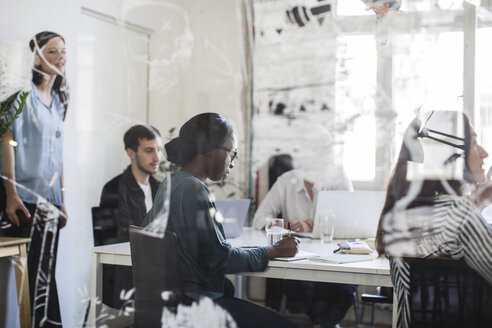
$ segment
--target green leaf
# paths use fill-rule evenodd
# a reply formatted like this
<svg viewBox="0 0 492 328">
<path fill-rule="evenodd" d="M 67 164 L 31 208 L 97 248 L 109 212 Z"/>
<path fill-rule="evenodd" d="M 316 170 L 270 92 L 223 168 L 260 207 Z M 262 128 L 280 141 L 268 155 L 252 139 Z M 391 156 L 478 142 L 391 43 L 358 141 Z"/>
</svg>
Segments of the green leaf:
<svg viewBox="0 0 492 328">
<path fill-rule="evenodd" d="M 20 115 L 24 107 L 29 92 L 24 91 L 20 90 L 21 91 L 16 92 L 10 96 L 4 101 L 0 105 L 0 139 L 14 123 L 15 121 Z M 12 114 L 11 108 L 15 109 Z M 19 99 L 18 99 L 19 93 L 20 95 Z"/>
</svg>

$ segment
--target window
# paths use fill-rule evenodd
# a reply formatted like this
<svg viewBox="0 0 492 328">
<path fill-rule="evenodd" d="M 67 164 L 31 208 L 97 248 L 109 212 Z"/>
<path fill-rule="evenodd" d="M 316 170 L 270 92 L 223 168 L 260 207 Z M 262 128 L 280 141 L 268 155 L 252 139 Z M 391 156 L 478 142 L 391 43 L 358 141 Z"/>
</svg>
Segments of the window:
<svg viewBox="0 0 492 328">
<path fill-rule="evenodd" d="M 434 109 L 447 110 L 462 110 L 463 80 L 463 32 L 428 32 L 415 35 L 400 35 L 392 39 L 393 48 L 392 89 L 394 108 L 398 116 L 395 127 L 396 135 L 394 146 L 399 147 L 401 143 L 401 138 L 406 128 L 419 108 L 430 110 Z"/>
<path fill-rule="evenodd" d="M 477 30 L 477 39 L 476 48 L 477 52 L 476 63 L 476 100 L 475 127 L 478 134 L 478 139 L 484 147 L 491 155 L 485 159 L 486 163 L 485 168 L 492 166 L 492 90 L 490 87 L 490 80 L 492 76 L 492 50 L 489 45 L 492 37 L 492 27 L 485 27 Z"/>
<path fill-rule="evenodd" d="M 377 67 L 375 43 L 373 35 L 358 35 L 356 36 L 345 36 L 338 39 L 336 92 L 335 96 L 336 100 L 337 126 L 339 126 L 343 145 L 343 165 L 348 176 L 351 180 L 362 181 L 369 181 L 374 180 L 376 163 L 375 158 L 376 149 L 375 118 L 376 71 Z"/>
<path fill-rule="evenodd" d="M 367 9 L 367 6 L 360 0 L 341 0 L 337 1 L 337 15 L 340 16 L 350 16 L 369 15 L 373 13 Z"/>
</svg>

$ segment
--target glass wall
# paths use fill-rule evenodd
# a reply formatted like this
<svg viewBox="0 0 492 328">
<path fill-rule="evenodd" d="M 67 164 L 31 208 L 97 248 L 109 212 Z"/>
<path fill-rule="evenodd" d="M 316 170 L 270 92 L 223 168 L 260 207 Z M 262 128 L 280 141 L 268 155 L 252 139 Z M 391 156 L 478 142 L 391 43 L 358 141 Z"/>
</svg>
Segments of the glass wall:
<svg viewBox="0 0 492 328">
<path fill-rule="evenodd" d="M 315 147 L 324 155 L 325 165 L 341 166 L 358 189 L 379 189 L 387 181 L 406 126 L 420 110 L 463 110 L 463 98 L 476 98 L 473 94 L 464 94 L 464 71 L 474 67 L 464 67 L 465 33 L 463 1 L 444 2 L 407 1 L 390 8 L 386 16 L 379 15 L 364 2 L 354 0 L 338 2 L 331 1 L 319 2 L 305 1 L 301 4 L 276 1 L 254 1 L 253 104 L 253 176 L 269 156 L 284 152 L 297 153 L 305 138 L 285 143 L 281 141 L 286 136 L 294 136 L 297 130 L 296 123 L 306 119 L 302 126 L 311 125 L 325 132 L 325 137 Z M 485 50 L 480 50 L 480 38 L 485 38 L 486 29 L 480 29 L 477 34 L 477 80 L 486 75 L 487 70 L 478 69 L 478 65 L 484 66 Z M 320 159 L 313 157 L 309 159 L 298 159 L 298 166 L 311 165 Z M 297 70 L 323 72 L 323 78 L 316 77 L 311 81 L 305 80 L 320 75 L 308 74 L 300 75 Z M 332 11 L 321 13 L 315 9 L 322 3 L 331 5 Z M 289 19 L 298 9 L 307 13 L 303 19 Z M 488 130 L 487 125 L 480 119 L 477 131 Z M 469 115 L 485 110 L 466 108 Z M 327 117 L 327 122 L 322 122 L 321 117 Z"/>
<path fill-rule="evenodd" d="M 56 21 L 32 16 L 27 26 L 12 27 L 6 13 L 0 13 L 2 31 L 12 31 L 12 38 L 0 32 L 0 100 L 23 88 L 31 91 L 24 116 L 32 112 L 33 99 L 57 121 L 53 128 L 29 139 L 20 133 L 27 117 L 21 117 L 14 127 L 16 105 L 1 107 L 2 177 L 10 192 L 0 194 L 1 231 L 8 235 L 16 225 L 15 218 L 6 218 L 7 208 L 29 213 L 21 204 L 28 203 L 34 217 L 50 238 L 44 264 L 58 257 L 57 284 L 65 326 L 83 325 L 89 305 L 102 311 L 90 324 L 104 325 L 115 319 L 121 326 L 133 320 L 135 298 L 130 268 L 98 277 L 91 267 L 94 246 L 129 241 L 128 225 L 146 226 L 145 235 L 163 242 L 166 228 L 186 222 L 177 238 L 188 243 L 176 253 L 188 262 L 188 277 L 203 269 L 197 276 L 209 296 L 218 296 L 222 289 L 206 289 L 213 284 L 222 285 L 230 253 L 223 227 L 230 218 L 217 211 L 216 200 L 247 200 L 244 225 L 254 225 L 255 214 L 273 182 L 270 178 L 293 168 L 297 175 L 293 181 L 314 190 L 372 190 L 385 191 L 406 133 L 427 139 L 430 125 L 455 132 L 441 143 L 450 146 L 432 167 L 410 164 L 408 179 L 423 174 L 441 180 L 465 180 L 463 174 L 466 120 L 456 113 L 468 114 L 479 143 L 492 153 L 492 92 L 488 83 L 492 75 L 490 40 L 492 36 L 492 14 L 484 1 L 430 0 L 388 1 L 388 8 L 366 0 L 238 0 L 124 2 L 114 1 L 110 7 L 89 0 L 77 2 L 63 26 Z M 47 48 L 29 48 L 30 32 L 45 29 L 46 23 L 65 37 L 59 58 L 46 64 Z M 66 77 L 72 89 L 70 107 L 65 121 L 63 95 L 43 92 L 30 82 L 33 69 L 44 79 L 58 75 Z M 208 322 L 201 321 L 194 307 L 183 307 L 184 319 L 197 324 L 232 323 L 231 316 L 206 300 L 199 311 L 215 311 Z M 216 117 L 222 124 L 199 132 L 198 125 L 186 125 L 189 119 L 203 112 L 217 112 L 232 125 Z M 122 199 L 130 193 L 118 183 L 124 173 L 133 177 L 131 191 L 138 190 L 139 212 L 126 211 Z M 178 178 L 193 182 L 194 189 L 184 189 L 171 196 L 168 174 L 196 159 L 199 164 L 172 176 L 177 186 L 187 185 Z M 124 133 L 137 124 L 152 136 L 137 137 L 137 146 L 126 144 Z M 418 131 L 406 129 L 416 116 L 432 110 L 449 110 L 448 116 L 422 115 Z M 41 266 L 33 276 L 46 284 L 56 275 L 53 268 Z M 190 154 L 163 153 L 163 145 L 174 139 L 181 149 L 191 148 Z M 420 145 L 432 154 L 438 147 L 421 142 L 405 160 L 421 159 Z M 95 282 L 102 280 L 106 288 L 114 283 L 113 289 L 95 299 Z M 265 269 L 259 264 L 267 262 L 265 248 L 255 253 L 254 269 Z M 130 264 L 130 247 L 124 244 L 125 259 L 118 258 L 119 264 Z M 28 119 L 32 131 L 44 126 L 36 117 Z M 26 3 L 9 5 L 13 12 L 25 12 Z M 23 237 L 38 237 L 29 224 L 22 233 Z M 170 321 L 183 319 L 170 311 L 164 313 Z M 108 203 L 104 195 L 105 187 L 112 188 Z M 48 15 L 57 8 L 36 8 Z M 34 173 L 33 167 L 56 169 Z M 316 199 L 308 193 L 312 213 Z M 17 173 L 9 169 L 14 161 L 19 165 Z M 484 168 L 489 169 L 492 159 L 486 157 Z M 47 299 L 35 304 L 44 310 Z M 462 189 L 469 195 L 476 185 Z M 109 237 L 101 234 L 109 224 Z M 458 117 L 437 122 L 436 118 Z M 62 83 L 61 92 L 71 89 Z"/>
</svg>

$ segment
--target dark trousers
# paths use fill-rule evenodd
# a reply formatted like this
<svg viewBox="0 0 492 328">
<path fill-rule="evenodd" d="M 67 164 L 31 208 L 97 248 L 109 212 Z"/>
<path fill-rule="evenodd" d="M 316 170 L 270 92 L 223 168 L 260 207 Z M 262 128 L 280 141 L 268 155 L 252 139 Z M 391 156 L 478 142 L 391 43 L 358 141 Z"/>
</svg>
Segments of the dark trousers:
<svg viewBox="0 0 492 328">
<path fill-rule="evenodd" d="M 297 327 L 296 325 L 284 317 L 274 312 L 262 307 L 246 301 L 237 298 L 223 297 L 215 300 L 215 303 L 226 310 L 233 318 L 239 328 L 274 328 L 272 327 L 292 328 Z"/>
<path fill-rule="evenodd" d="M 353 294 L 357 289 L 357 285 L 299 281 L 286 280 L 284 285 L 286 294 L 288 300 L 295 299 L 305 302 L 306 308 L 306 312 L 311 319 L 315 324 L 319 323 L 323 327 L 332 327 L 342 321 L 353 302 Z"/>
<path fill-rule="evenodd" d="M 23 218 L 19 227 L 11 223 L 4 213 L 0 222 L 0 236 L 31 238 L 31 242 L 28 245 L 28 271 L 31 311 L 33 327 L 62 327 L 61 320 L 59 303 L 55 277 L 56 262 L 59 234 L 59 229 L 58 220 L 47 222 L 38 219 L 33 226 L 33 221 L 35 216 L 44 215 L 42 209 L 37 210 L 36 204 L 24 203 L 31 215 L 31 219 Z"/>
<path fill-rule="evenodd" d="M 303 312 L 307 314 L 314 324 L 320 324 L 323 328 L 328 327 L 332 327 L 342 321 L 353 302 L 353 293 L 357 291 L 357 285 L 328 283 L 304 281 L 269 279 L 267 287 L 267 305 L 277 309 L 279 308 L 279 303 L 275 301 L 275 296 L 278 300 L 285 293 L 287 300 L 287 308 L 296 312 Z"/>
</svg>

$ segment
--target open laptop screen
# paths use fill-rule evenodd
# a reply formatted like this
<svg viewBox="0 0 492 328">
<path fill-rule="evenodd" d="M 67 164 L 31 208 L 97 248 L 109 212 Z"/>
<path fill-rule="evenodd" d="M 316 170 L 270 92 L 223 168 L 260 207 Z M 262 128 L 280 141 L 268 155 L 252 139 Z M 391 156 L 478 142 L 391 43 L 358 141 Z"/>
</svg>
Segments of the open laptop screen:
<svg viewBox="0 0 492 328">
<path fill-rule="evenodd" d="M 313 238 L 320 238 L 318 229 L 317 218 L 320 213 L 331 212 L 335 214 L 334 239 L 341 239 L 368 238 L 375 238 L 380 214 L 384 204 L 386 192 L 380 191 L 320 191 L 318 194 L 313 232 Z"/>
<path fill-rule="evenodd" d="M 250 202 L 250 199 L 227 199 L 225 200 L 216 200 L 215 203 L 217 211 L 222 215 L 223 219 L 222 225 L 223 227 L 226 239 L 239 237 L 242 231 L 243 226 L 248 210 Z"/>
</svg>

